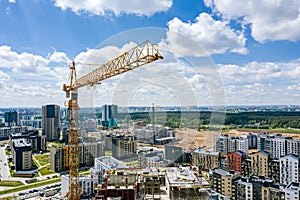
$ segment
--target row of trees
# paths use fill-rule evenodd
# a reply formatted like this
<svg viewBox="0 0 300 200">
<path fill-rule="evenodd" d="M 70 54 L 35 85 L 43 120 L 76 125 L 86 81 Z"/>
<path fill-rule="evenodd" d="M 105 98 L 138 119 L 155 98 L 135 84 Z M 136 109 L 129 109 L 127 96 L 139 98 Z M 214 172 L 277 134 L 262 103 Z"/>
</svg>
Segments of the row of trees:
<svg viewBox="0 0 300 200">
<path fill-rule="evenodd" d="M 206 111 L 204 112 L 157 112 L 154 117 L 155 123 L 174 128 L 185 127 L 198 129 L 200 128 L 204 128 L 211 124 L 220 125 L 226 125 L 235 127 L 260 128 L 300 128 L 300 112 L 252 112 L 230 113 L 214 113 Z M 146 125 L 152 123 L 151 118 L 153 117 L 148 113 L 145 112 L 141 113 L 130 113 L 130 119 L 134 121 L 143 121 Z M 126 116 L 125 114 L 119 114 L 119 120 L 125 120 Z"/>
</svg>

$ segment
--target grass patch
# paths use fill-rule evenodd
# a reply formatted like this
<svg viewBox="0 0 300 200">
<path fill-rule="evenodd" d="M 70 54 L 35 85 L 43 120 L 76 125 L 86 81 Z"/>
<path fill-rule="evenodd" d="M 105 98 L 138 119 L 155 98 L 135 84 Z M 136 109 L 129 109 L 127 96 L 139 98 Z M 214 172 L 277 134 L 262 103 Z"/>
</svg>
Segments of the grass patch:
<svg viewBox="0 0 300 200">
<path fill-rule="evenodd" d="M 18 181 L 14 181 L 4 180 L 5 181 L 0 181 L 0 186 L 7 187 L 15 187 L 19 186 L 24 185 L 22 182 Z"/>
<path fill-rule="evenodd" d="M 43 175 L 45 175 L 54 174 L 55 172 L 50 169 L 50 165 L 48 165 L 40 169 L 40 173 Z"/>
<path fill-rule="evenodd" d="M 8 197 L 0 198 L 0 200 L 12 200 L 16 198 L 16 196 L 10 196 Z"/>
<path fill-rule="evenodd" d="M 29 189 L 50 184 L 56 183 L 61 181 L 61 178 L 59 177 L 57 178 L 44 181 L 42 181 L 26 185 L 20 186 L 14 188 L 1 191 L 0 190 L 0 195 L 9 194 L 7 193 L 12 193 L 20 191 Z"/>
<path fill-rule="evenodd" d="M 36 160 L 37 159 L 41 166 L 43 166 L 50 163 L 50 155 L 44 154 L 40 154 L 42 155 L 35 155 Z"/>
<path fill-rule="evenodd" d="M 237 129 L 238 131 L 251 132 L 263 132 L 278 133 L 287 133 L 300 134 L 300 130 L 296 129 L 289 129 L 283 128 L 279 128 L 271 129 L 273 128 L 267 129 L 257 129 L 253 128 L 255 129 L 245 128 L 241 128 Z"/>
<path fill-rule="evenodd" d="M 7 155 L 11 155 L 11 151 L 7 150 L 5 150 L 5 154 Z"/>
</svg>

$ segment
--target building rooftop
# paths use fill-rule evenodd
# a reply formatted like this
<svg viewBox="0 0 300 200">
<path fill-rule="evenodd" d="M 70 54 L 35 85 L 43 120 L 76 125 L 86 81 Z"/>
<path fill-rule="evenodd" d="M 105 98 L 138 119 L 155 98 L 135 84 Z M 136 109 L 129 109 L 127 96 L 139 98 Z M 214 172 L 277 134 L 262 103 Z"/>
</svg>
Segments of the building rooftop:
<svg viewBox="0 0 300 200">
<path fill-rule="evenodd" d="M 101 156 L 103 157 L 95 158 L 95 168 L 97 165 L 96 163 L 100 163 L 102 165 L 106 167 L 104 168 L 111 169 L 127 169 L 128 167 L 122 162 L 116 159 L 111 156 Z"/>
<path fill-rule="evenodd" d="M 166 168 L 166 176 L 171 187 L 172 186 L 183 188 L 191 188 L 198 187 L 209 184 L 206 180 L 197 176 L 196 175 L 194 171 L 189 167 L 168 167 L 170 168 Z"/>
<path fill-rule="evenodd" d="M 193 153 L 204 154 L 208 155 L 217 156 L 219 155 L 219 152 L 213 151 L 208 151 L 201 149 L 195 149 L 193 152 Z"/>
<path fill-rule="evenodd" d="M 234 176 L 239 174 L 239 172 L 229 171 L 218 168 L 214 168 L 216 169 L 212 169 L 211 171 L 220 175 L 227 176 Z"/>
<path fill-rule="evenodd" d="M 28 141 L 24 138 L 20 138 L 18 139 L 14 139 L 13 141 L 14 147 L 31 147 L 31 144 L 27 142 Z"/>
</svg>

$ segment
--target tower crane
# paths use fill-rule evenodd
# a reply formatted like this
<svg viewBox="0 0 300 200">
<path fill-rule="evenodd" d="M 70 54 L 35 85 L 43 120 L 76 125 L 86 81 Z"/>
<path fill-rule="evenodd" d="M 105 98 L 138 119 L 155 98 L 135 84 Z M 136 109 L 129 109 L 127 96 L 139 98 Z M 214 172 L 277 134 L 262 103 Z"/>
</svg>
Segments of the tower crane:
<svg viewBox="0 0 300 200">
<path fill-rule="evenodd" d="M 68 85 L 64 84 L 63 89 L 66 93 L 68 112 L 69 129 L 68 134 L 68 154 L 66 162 L 69 167 L 69 190 L 66 196 L 69 200 L 76 200 L 80 199 L 81 194 L 81 190 L 79 187 L 79 159 L 78 136 L 78 112 L 79 108 L 78 99 L 78 89 L 86 86 L 91 85 L 100 84 L 104 80 L 117 75 L 121 74 L 157 60 L 164 59 L 161 55 L 158 50 L 158 45 L 152 44 L 147 40 L 146 40 L 128 51 L 106 63 L 107 64 L 88 64 L 90 65 L 99 66 L 96 69 L 77 79 L 76 75 L 75 62 L 70 63 L 70 74 L 69 81 Z"/>
</svg>

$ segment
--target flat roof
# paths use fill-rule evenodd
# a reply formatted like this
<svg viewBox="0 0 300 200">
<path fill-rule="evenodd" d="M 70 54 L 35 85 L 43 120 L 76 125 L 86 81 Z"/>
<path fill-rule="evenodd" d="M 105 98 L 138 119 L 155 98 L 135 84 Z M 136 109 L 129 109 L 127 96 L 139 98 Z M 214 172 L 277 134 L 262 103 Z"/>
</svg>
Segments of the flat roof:
<svg viewBox="0 0 300 200">
<path fill-rule="evenodd" d="M 18 139 L 13 139 L 13 143 L 15 147 L 31 147 L 31 144 L 29 143 L 28 142 L 25 138 L 20 138 Z"/>
</svg>

